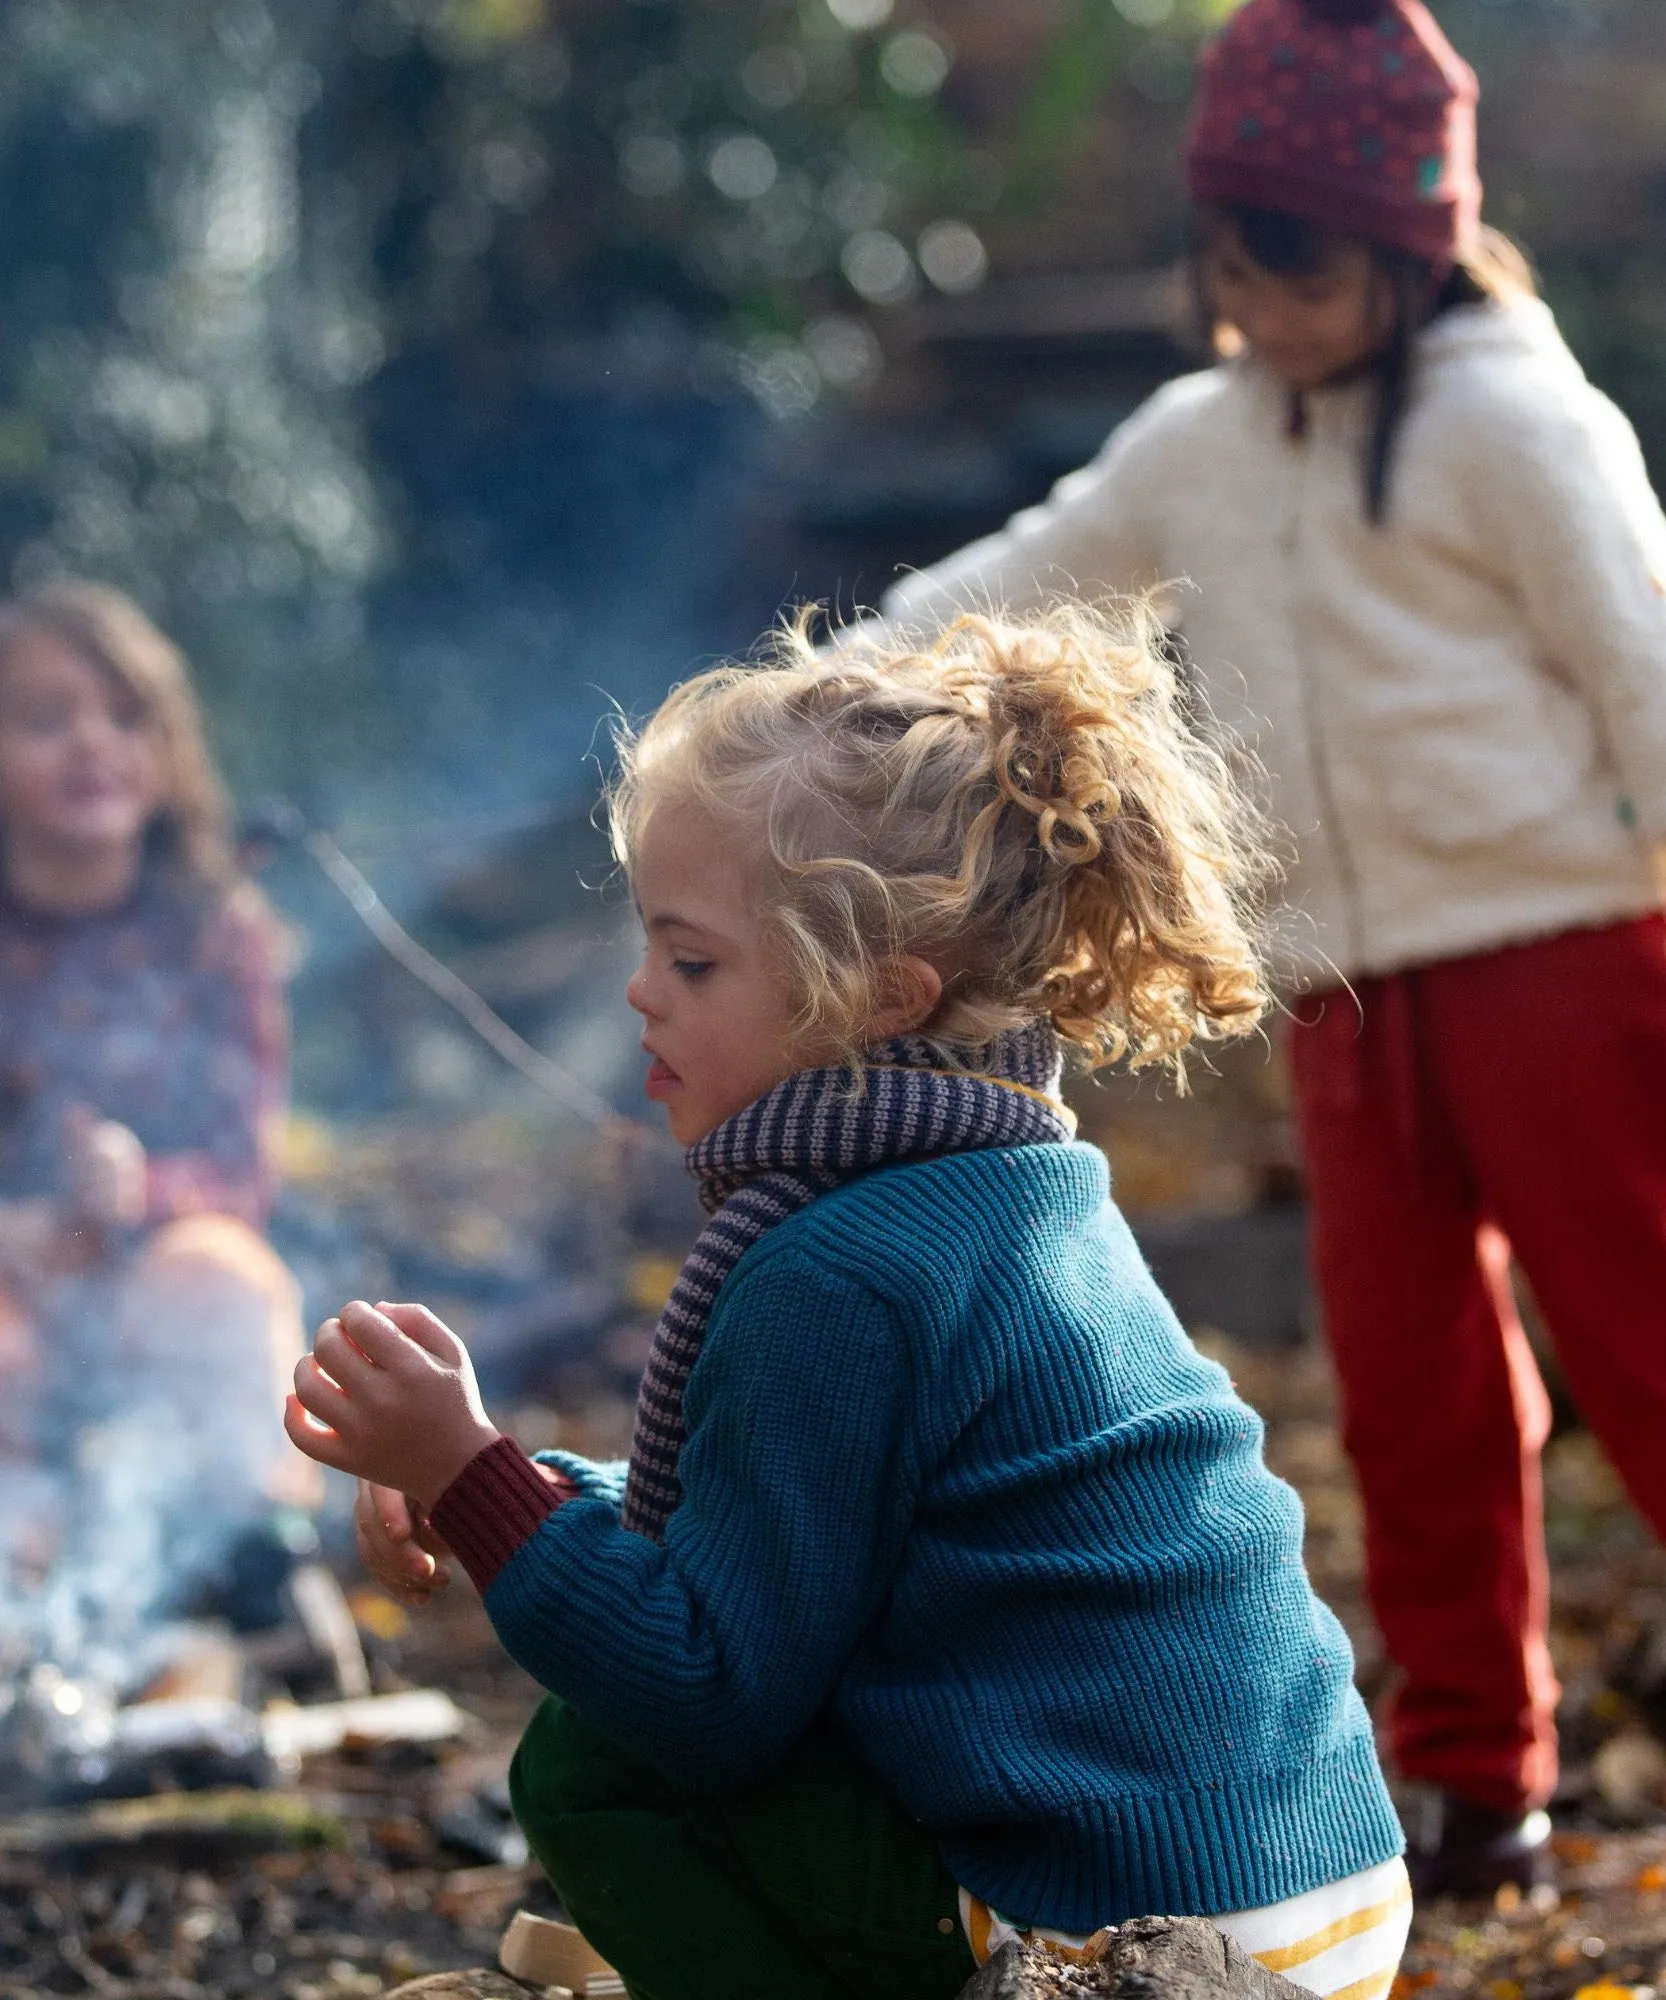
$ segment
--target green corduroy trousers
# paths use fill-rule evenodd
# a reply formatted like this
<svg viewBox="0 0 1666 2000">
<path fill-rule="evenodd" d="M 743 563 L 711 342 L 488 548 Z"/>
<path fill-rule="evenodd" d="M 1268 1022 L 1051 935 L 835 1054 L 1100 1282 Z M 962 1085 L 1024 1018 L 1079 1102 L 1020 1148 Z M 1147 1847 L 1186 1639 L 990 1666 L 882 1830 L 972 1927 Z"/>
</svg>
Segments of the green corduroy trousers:
<svg viewBox="0 0 1666 2000">
<path fill-rule="evenodd" d="M 614 1747 L 553 1696 L 536 1711 L 510 1771 L 512 1806 L 536 1856 L 586 1939 L 617 1969 L 635 2000 L 953 2000 L 977 1969 L 958 1917 L 958 1890 L 930 1833 L 909 1818 L 827 1724 L 817 1726 L 763 1781 L 718 1799 L 686 1792 Z"/>
</svg>

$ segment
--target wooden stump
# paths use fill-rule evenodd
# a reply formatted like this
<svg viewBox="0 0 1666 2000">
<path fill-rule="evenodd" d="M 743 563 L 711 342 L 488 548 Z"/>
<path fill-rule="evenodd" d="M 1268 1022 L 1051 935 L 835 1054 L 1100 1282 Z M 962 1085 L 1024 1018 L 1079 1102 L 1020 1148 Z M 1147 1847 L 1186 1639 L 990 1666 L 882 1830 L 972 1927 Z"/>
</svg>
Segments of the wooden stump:
<svg viewBox="0 0 1666 2000">
<path fill-rule="evenodd" d="M 1144 1918 L 1102 1932 L 1097 1955 L 1090 1964 L 1067 1964 L 1038 1946 L 1009 1942 L 962 1991 L 959 2000 L 1055 2000 L 1072 1995 L 1116 1996 L 1116 2000 L 1312 2000 L 1305 1990 L 1266 1970 L 1206 1920 L 1195 1918 Z"/>
<path fill-rule="evenodd" d="M 480 1968 L 431 1975 L 402 1984 L 386 1996 L 384 2000 L 528 2000 L 528 1996 L 579 1996 L 623 1994 L 623 1984 L 574 1927 L 524 1912 L 518 1911 L 499 1944 L 500 1971 Z"/>
</svg>

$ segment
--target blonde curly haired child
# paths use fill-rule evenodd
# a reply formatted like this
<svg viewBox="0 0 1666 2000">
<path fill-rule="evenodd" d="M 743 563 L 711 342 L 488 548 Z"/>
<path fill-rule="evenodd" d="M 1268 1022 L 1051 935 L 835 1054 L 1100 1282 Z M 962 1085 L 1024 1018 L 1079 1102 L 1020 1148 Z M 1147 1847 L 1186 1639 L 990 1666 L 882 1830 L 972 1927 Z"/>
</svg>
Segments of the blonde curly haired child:
<svg viewBox="0 0 1666 2000">
<path fill-rule="evenodd" d="M 817 659 L 801 624 L 762 665 L 699 676 L 623 744 L 611 820 L 647 941 L 626 997 L 643 1020 L 649 1095 L 664 1103 L 711 1215 L 657 1328 L 628 1468 L 547 1453 L 534 1464 L 484 1416 L 461 1343 L 420 1307 L 353 1305 L 321 1329 L 289 1419 L 301 1448 L 361 1476 L 360 1543 L 378 1576 L 420 1598 L 460 1559 L 509 1650 L 550 1692 L 516 1756 L 514 1808 L 570 1911 L 640 1999 L 952 1995 L 1015 1929 L 1073 1953 L 1098 1926 L 1145 1912 L 1196 1912 L 1317 1991 L 1378 2000 L 1399 1962 L 1409 1905 L 1400 1841 L 1341 1632 L 1304 1577 L 1298 1502 L 1264 1467 L 1259 1423 L 1182 1335 L 1110 1199 L 1106 1168 L 1058 1098 L 1064 1044 L 1091 1061 L 1177 1064 L 1195 1038 L 1251 1031 L 1265 1004 L 1250 918 L 1260 850 L 1221 756 L 1192 729 L 1147 614 L 1061 610 L 1023 624 L 969 617 L 920 650 L 878 643 Z"/>
</svg>

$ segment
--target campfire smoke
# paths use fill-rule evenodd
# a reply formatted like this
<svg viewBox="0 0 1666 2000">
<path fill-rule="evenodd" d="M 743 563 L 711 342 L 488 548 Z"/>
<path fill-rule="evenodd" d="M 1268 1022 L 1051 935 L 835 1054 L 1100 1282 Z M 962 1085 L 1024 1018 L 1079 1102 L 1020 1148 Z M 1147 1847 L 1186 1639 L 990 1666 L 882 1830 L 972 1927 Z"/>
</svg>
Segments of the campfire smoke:
<svg viewBox="0 0 1666 2000">
<path fill-rule="evenodd" d="M 295 1560 L 251 1509 L 213 1504 L 224 1497 L 167 1403 L 153 1399 L 79 1428 L 67 1469 L 54 1474 L 31 1468 L 0 1479 L 0 1801 L 12 1805 L 213 1784 L 270 1782 L 277 1772 L 259 1717 L 243 1704 L 236 1648 L 222 1637 L 219 1652 L 232 1660 L 212 1697 L 133 1704 L 191 1658 L 207 1657 L 206 1626 L 190 1617 L 223 1596 L 254 1545 L 266 1544 L 267 1585 L 292 1572 Z M 336 1618 L 328 1635 L 333 1654 L 347 1659 L 352 1649 Z M 362 1655 L 356 1655 L 350 1693 L 366 1691 Z M 312 1622 L 331 1622 L 312 1605 Z"/>
</svg>

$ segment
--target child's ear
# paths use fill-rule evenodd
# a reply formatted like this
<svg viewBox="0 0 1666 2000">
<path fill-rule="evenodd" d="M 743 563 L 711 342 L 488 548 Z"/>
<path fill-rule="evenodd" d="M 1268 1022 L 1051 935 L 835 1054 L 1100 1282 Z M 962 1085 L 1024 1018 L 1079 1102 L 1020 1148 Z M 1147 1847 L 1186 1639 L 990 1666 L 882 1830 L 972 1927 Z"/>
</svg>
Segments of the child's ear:
<svg viewBox="0 0 1666 2000">
<path fill-rule="evenodd" d="M 898 955 L 883 961 L 879 969 L 873 1026 L 877 1039 L 909 1033 L 924 1024 L 935 1012 L 942 998 L 943 980 L 938 970 L 925 959 L 912 955 Z"/>
</svg>

